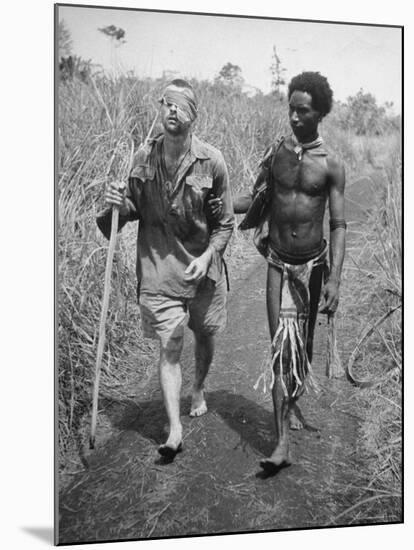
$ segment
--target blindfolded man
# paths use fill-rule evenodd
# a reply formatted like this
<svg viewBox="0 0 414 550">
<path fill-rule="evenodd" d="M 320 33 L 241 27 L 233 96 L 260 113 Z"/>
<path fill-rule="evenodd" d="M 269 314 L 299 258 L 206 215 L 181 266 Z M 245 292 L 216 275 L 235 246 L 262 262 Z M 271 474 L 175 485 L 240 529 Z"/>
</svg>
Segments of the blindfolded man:
<svg viewBox="0 0 414 550">
<path fill-rule="evenodd" d="M 180 420 L 181 367 L 179 363 L 183 345 L 184 328 L 187 322 L 195 337 L 195 375 L 190 416 L 199 416 L 207 412 L 204 390 L 204 382 L 213 358 L 215 333 L 224 328 L 226 320 L 226 284 L 222 257 L 234 227 L 234 217 L 227 169 L 222 155 L 218 150 L 197 138 L 192 131 L 197 115 L 197 100 L 193 88 L 185 80 L 175 79 L 167 86 L 160 101 L 160 111 L 163 133 L 138 150 L 126 187 L 122 182 L 110 182 L 104 198 L 109 207 L 116 205 L 119 209 L 120 228 L 128 221 L 139 220 L 137 251 L 137 273 L 139 289 L 139 302 L 144 335 L 160 340 L 159 377 L 169 424 L 168 440 L 157 449 L 162 456 L 171 459 L 182 449 L 182 426 Z M 206 207 L 211 192 L 219 198 L 222 205 L 221 212 L 212 220 Z M 98 225 L 108 238 L 110 229 L 110 210 L 98 218 Z"/>
</svg>

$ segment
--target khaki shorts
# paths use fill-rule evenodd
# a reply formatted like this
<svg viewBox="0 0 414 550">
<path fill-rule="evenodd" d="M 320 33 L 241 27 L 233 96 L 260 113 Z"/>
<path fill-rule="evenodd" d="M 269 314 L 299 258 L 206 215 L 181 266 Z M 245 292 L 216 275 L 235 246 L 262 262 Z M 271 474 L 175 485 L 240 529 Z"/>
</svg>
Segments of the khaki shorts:
<svg viewBox="0 0 414 550">
<path fill-rule="evenodd" d="M 226 324 L 227 316 L 226 306 L 227 294 L 226 282 L 224 277 L 217 283 L 206 277 L 200 284 L 194 298 L 178 298 L 162 295 L 141 293 L 139 301 L 143 333 L 146 338 L 159 339 L 163 348 L 173 350 L 181 347 L 184 334 L 184 328 L 188 322 L 188 327 L 195 333 L 212 335 L 224 329 Z"/>
</svg>

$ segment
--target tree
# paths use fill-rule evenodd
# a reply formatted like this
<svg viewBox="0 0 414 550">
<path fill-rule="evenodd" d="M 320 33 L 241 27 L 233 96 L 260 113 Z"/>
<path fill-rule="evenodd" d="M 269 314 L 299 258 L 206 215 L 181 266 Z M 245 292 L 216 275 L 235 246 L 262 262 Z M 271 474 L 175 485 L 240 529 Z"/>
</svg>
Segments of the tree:
<svg viewBox="0 0 414 550">
<path fill-rule="evenodd" d="M 64 20 L 60 20 L 58 26 L 58 58 L 67 57 L 71 55 L 72 51 L 72 41 L 70 32 L 68 29 Z"/>
<path fill-rule="evenodd" d="M 272 64 L 270 68 L 271 74 L 272 75 L 271 86 L 272 93 L 278 96 L 282 96 L 281 86 L 285 86 L 286 82 L 283 75 L 286 71 L 286 69 L 282 67 L 281 61 L 278 55 L 276 50 L 276 46 L 274 44 L 273 49 Z"/>
<path fill-rule="evenodd" d="M 109 25 L 109 26 L 97 29 L 101 32 L 107 36 L 118 46 L 126 42 L 125 38 L 125 32 L 122 28 L 114 26 L 115 25 Z"/>
<path fill-rule="evenodd" d="M 378 106 L 376 99 L 372 94 L 364 92 L 362 87 L 355 96 L 349 96 L 346 103 L 347 111 L 347 124 L 356 131 L 357 135 L 378 134 L 383 131 L 388 121 L 387 122 L 386 109 L 382 106 Z"/>
<path fill-rule="evenodd" d="M 229 62 L 223 66 L 218 75 L 215 79 L 215 81 L 234 88 L 239 88 L 243 87 L 244 79 L 242 76 L 242 71 L 240 67 Z"/>
<path fill-rule="evenodd" d="M 105 27 L 97 29 L 110 39 L 110 53 L 111 65 L 115 70 L 119 70 L 119 65 L 116 50 L 116 48 L 119 48 L 122 44 L 126 43 L 125 36 L 125 31 L 121 28 L 114 25 L 110 25 Z"/>
</svg>

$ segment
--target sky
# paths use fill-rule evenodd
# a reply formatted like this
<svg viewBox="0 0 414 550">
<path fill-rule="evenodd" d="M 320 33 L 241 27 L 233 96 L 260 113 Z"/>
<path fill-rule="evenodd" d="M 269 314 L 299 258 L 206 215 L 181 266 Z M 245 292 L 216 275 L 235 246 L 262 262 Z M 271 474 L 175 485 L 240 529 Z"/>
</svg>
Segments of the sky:
<svg viewBox="0 0 414 550">
<path fill-rule="evenodd" d="M 393 27 L 386 27 L 247 18 L 224 16 L 166 13 L 69 6 L 60 6 L 59 18 L 64 20 L 72 36 L 73 53 L 102 66 L 107 70 L 132 70 L 139 76 L 160 77 L 165 70 L 175 72 L 177 77 L 192 77 L 212 80 L 227 62 L 238 65 L 247 84 L 260 89 L 265 93 L 270 92 L 272 54 L 274 45 L 284 67 L 286 81 L 303 70 L 319 71 L 328 78 L 336 99 L 343 101 L 361 89 L 374 95 L 378 103 L 393 102 L 395 114 L 401 111 L 401 29 Z M 126 42 L 115 49 L 111 41 L 97 29 L 112 25 L 124 29 Z"/>
</svg>

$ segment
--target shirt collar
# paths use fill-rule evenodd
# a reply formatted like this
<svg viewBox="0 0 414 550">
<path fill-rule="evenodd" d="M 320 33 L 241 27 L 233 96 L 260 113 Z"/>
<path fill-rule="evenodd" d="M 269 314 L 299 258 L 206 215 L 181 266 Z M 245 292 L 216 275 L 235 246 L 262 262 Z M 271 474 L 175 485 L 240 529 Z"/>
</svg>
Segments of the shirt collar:
<svg viewBox="0 0 414 550">
<path fill-rule="evenodd" d="M 190 148 L 192 156 L 199 159 L 209 159 L 210 155 L 208 149 L 204 143 L 196 136 L 193 133 L 191 136 L 191 144 Z"/>
<path fill-rule="evenodd" d="M 195 134 L 191 134 L 191 138 L 190 151 L 191 155 L 194 159 L 198 158 L 199 159 L 210 159 L 211 157 L 210 152 L 208 148 L 204 142 L 199 139 Z M 157 142 L 160 146 L 164 139 L 164 135 L 163 133 L 150 140 L 150 145 L 152 146 Z"/>
</svg>

